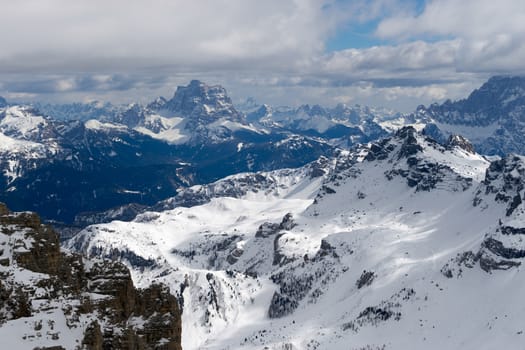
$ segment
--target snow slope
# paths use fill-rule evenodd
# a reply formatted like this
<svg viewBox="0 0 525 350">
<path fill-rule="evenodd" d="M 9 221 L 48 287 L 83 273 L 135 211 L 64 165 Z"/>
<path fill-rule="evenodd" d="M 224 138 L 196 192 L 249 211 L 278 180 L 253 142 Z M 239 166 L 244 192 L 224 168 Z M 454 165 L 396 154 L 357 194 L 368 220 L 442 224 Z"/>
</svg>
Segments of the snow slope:
<svg viewBox="0 0 525 350">
<path fill-rule="evenodd" d="M 159 280 L 168 283 L 183 303 L 183 348 L 190 349 L 469 349 L 519 348 L 523 345 L 522 296 L 525 291 L 522 274 L 524 211 L 522 203 L 525 165 L 522 158 L 514 157 L 490 163 L 467 147 L 443 146 L 419 134 L 412 128 L 403 128 L 394 136 L 295 171 L 282 171 L 232 177 L 208 186 L 193 187 L 172 202 L 179 207 L 159 212 L 146 212 L 130 223 L 116 222 L 88 227 L 67 245 L 91 255 L 101 254 L 118 258 L 131 267 L 135 283 L 142 287 Z M 230 192 L 216 190 L 222 187 L 245 188 Z M 258 175 L 259 179 L 252 184 L 245 179 Z"/>
<path fill-rule="evenodd" d="M 56 141 L 48 131 L 50 122 L 29 107 L 17 106 L 10 106 L 12 107 L 0 108 L 0 166 L 2 167 L 6 182 L 9 185 L 19 177 L 32 168 L 37 161 L 57 154 L 59 147 Z"/>
</svg>

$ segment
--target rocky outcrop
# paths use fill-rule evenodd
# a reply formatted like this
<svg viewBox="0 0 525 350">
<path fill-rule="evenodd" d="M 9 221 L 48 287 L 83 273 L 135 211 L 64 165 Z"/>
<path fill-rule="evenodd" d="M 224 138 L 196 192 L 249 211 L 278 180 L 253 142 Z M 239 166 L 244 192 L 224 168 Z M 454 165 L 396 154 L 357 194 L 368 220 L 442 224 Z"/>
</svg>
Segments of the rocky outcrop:
<svg viewBox="0 0 525 350">
<path fill-rule="evenodd" d="M 510 216 L 522 202 L 522 193 L 525 187 L 525 159 L 521 156 L 515 155 L 511 155 L 504 158 L 492 162 L 486 172 L 485 179 L 476 194 L 474 201 L 474 206 L 478 205 L 484 200 L 484 196 L 493 196 L 495 201 L 507 204 L 506 216 Z"/>
<path fill-rule="evenodd" d="M 369 286 L 371 285 L 376 276 L 376 274 L 372 271 L 370 271 L 364 270 L 359 279 L 357 280 L 356 285 L 358 289 L 360 289 L 364 287 Z"/>
<path fill-rule="evenodd" d="M 313 258 L 306 256 L 302 259 L 293 260 L 289 260 L 284 264 L 280 264 L 283 268 L 276 273 L 270 276 L 271 281 L 279 286 L 278 290 L 273 294 L 268 311 L 269 318 L 279 318 L 293 313 L 305 299 L 310 303 L 315 302 L 324 292 L 326 286 L 334 281 L 348 268 L 340 263 L 340 256 L 337 252 L 336 246 L 345 253 L 350 254 L 354 253 L 348 247 L 340 242 L 330 242 L 327 240 L 322 240 L 320 248 Z"/>
<path fill-rule="evenodd" d="M 391 138 L 386 138 L 376 143 L 372 143 L 368 152 L 365 158 L 368 161 L 383 160 L 387 159 L 390 153 L 395 149 L 394 145 L 390 144 Z"/>
<path fill-rule="evenodd" d="M 480 267 L 485 271 L 489 273 L 495 270 L 507 270 L 511 268 L 520 266 L 525 255 L 525 248 L 519 232 L 522 232 L 522 228 L 515 228 L 509 225 L 504 225 L 500 222 L 499 226 L 495 231 L 482 242 L 478 256 Z"/>
<path fill-rule="evenodd" d="M 386 177 L 389 181 L 398 176 L 405 178 L 408 186 L 413 188 L 417 191 L 429 191 L 436 188 L 442 188 L 454 191 L 464 191 L 472 186 L 472 178 L 462 176 L 456 172 L 449 166 L 423 154 L 425 149 L 432 149 L 441 153 L 449 152 L 453 148 L 459 147 L 470 153 L 474 152 L 472 147 L 468 141 L 460 136 L 451 137 L 445 148 L 434 140 L 420 133 L 411 125 L 398 130 L 393 137 L 384 139 L 370 145 L 366 152 L 364 159 L 371 162 L 386 160 L 393 165 L 391 169 L 384 171 Z"/>
<path fill-rule="evenodd" d="M 119 262 L 103 260 L 84 260 L 81 256 L 61 251 L 57 235 L 52 228 L 41 224 L 38 216 L 33 213 L 13 213 L 0 203 L 0 327 L 23 317 L 27 318 L 27 336 L 19 340 L 20 348 L 26 348 L 32 339 L 36 339 L 47 348 L 68 348 L 68 341 L 76 339 L 80 349 L 96 350 L 109 349 L 165 349 L 174 350 L 181 349 L 181 319 L 177 301 L 165 286 L 155 285 L 141 291 L 134 287 L 129 270 Z M 55 319 L 66 318 L 66 327 L 54 326 Z M 52 325 L 45 333 L 42 329 L 43 324 Z"/>
<path fill-rule="evenodd" d="M 473 145 L 467 139 L 460 135 L 451 135 L 447 141 L 446 144 L 447 148 L 451 149 L 455 147 L 462 149 L 467 152 L 472 154 L 476 153 Z"/>
<path fill-rule="evenodd" d="M 398 159 L 407 158 L 416 154 L 423 151 L 423 147 L 419 143 L 416 137 L 417 133 L 416 129 L 410 126 L 402 128 L 396 132 L 396 138 L 402 140 L 402 144 L 398 154 Z"/>
<path fill-rule="evenodd" d="M 441 104 L 435 103 L 427 107 L 421 106 L 410 117 L 427 122 L 426 133 L 440 141 L 444 141 L 452 134 L 460 132 L 470 139 L 474 141 L 474 146 L 480 154 L 498 155 L 502 156 L 511 153 L 524 154 L 525 144 L 523 137 L 524 128 L 522 120 L 525 107 L 525 77 L 512 77 L 500 76 L 491 78 L 478 89 L 474 90 L 467 98 L 453 102 L 449 100 Z"/>
<path fill-rule="evenodd" d="M 233 106 L 231 98 L 227 94 L 226 90 L 220 85 L 209 86 L 198 80 L 192 80 L 188 86 L 179 86 L 173 98 L 167 101 L 164 107 L 173 112 L 178 113 L 182 116 L 186 117 L 211 119 L 211 120 L 222 117 L 227 117 L 237 121 L 243 121 L 243 116 Z"/>
</svg>

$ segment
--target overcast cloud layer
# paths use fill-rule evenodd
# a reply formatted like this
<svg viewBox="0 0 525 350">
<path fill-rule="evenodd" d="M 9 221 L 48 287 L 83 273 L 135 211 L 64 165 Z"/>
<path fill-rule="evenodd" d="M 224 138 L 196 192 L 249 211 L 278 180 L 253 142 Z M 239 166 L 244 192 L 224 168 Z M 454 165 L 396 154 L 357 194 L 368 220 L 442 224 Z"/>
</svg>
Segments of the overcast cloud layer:
<svg viewBox="0 0 525 350">
<path fill-rule="evenodd" d="M 81 1 L 59 0 L 25 0 L 21 1 L 2 1 L 2 20 L 0 24 L 0 93 L 10 99 L 62 101 L 100 99 L 122 102 L 137 100 L 144 102 L 160 94 L 171 96 L 176 86 L 195 78 L 225 85 L 237 101 L 252 94 L 261 102 L 279 104 L 321 103 L 329 106 L 339 102 L 383 105 L 405 110 L 412 110 L 417 104 L 464 96 L 492 74 L 523 74 L 525 69 L 525 3 L 521 0 L 412 0 L 197 0 L 193 1 L 173 0 L 101 0 Z M 365 35 L 379 45 L 353 49 L 351 41 L 346 49 L 327 53 L 327 42 L 347 31 L 365 26 L 372 28 Z"/>
</svg>

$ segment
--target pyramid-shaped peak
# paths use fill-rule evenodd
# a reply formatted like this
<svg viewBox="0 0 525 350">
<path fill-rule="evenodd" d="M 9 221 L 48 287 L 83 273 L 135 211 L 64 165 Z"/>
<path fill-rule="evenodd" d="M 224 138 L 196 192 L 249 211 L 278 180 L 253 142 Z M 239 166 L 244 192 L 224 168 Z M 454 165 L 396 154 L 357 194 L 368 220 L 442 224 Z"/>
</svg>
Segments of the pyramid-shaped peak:
<svg viewBox="0 0 525 350">
<path fill-rule="evenodd" d="M 451 148 L 454 147 L 458 147 L 466 151 L 467 152 L 474 154 L 475 150 L 472 144 L 469 140 L 462 136 L 457 134 L 452 134 L 454 135 L 450 135 L 447 141 L 447 147 Z"/>
</svg>

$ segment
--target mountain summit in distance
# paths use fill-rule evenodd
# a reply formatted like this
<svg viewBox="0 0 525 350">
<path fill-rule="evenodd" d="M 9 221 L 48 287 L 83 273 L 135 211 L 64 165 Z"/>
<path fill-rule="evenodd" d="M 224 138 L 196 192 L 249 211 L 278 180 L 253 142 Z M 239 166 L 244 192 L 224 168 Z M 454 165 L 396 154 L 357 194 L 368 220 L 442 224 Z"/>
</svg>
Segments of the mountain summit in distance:
<svg viewBox="0 0 525 350">
<path fill-rule="evenodd" d="M 0 167 L 3 175 L 1 199 L 16 210 L 35 210 L 47 219 L 85 224 L 101 217 L 115 217 L 98 214 L 107 210 L 129 213 L 121 218 L 131 218 L 133 211 L 116 209 L 134 203 L 130 208 L 149 206 L 172 196 L 185 187 L 217 180 L 222 177 L 246 171 L 271 170 L 302 166 L 322 156 L 331 156 L 335 153 L 385 137 L 406 125 L 413 125 L 444 145 L 452 135 L 461 135 L 470 141 L 477 152 L 488 155 L 524 154 L 525 110 L 524 77 L 493 77 L 464 100 L 420 107 L 412 114 L 403 114 L 381 108 L 339 105 L 332 107 L 305 104 L 298 107 L 280 107 L 258 104 L 253 100 L 240 111 L 233 104 L 225 89 L 219 85 L 211 86 L 195 79 L 186 86 L 179 86 L 171 99 L 158 98 L 146 106 L 135 103 L 123 106 L 97 103 L 62 105 L 21 105 L 5 103 L 0 109 Z"/>
<path fill-rule="evenodd" d="M 226 117 L 233 121 L 242 122 L 243 118 L 242 114 L 237 111 L 234 107 L 231 99 L 228 95 L 225 88 L 219 85 L 210 86 L 198 80 L 193 80 L 186 86 L 178 86 L 173 98 L 167 101 L 163 107 L 177 115 L 188 117 L 201 118 L 206 117 L 212 119 L 217 119 L 221 117 Z"/>
<path fill-rule="evenodd" d="M 523 136 L 525 132 L 525 77 L 496 76 L 491 78 L 478 89 L 474 91 L 465 99 L 453 102 L 449 100 L 442 104 L 433 104 L 428 107 L 420 106 L 415 113 L 416 117 L 426 121 L 430 135 L 438 139 L 446 138 L 451 134 L 460 134 L 472 141 L 477 151 L 484 154 L 493 155 L 504 155 L 510 153 L 525 154 L 525 140 Z"/>
<path fill-rule="evenodd" d="M 0 108 L 0 169 L 2 173 L 0 199 L 16 210 L 31 210 L 39 212 L 45 219 L 80 225 L 90 222 L 101 212 L 112 209 L 116 212 L 130 212 L 114 208 L 131 205 L 131 209 L 154 204 L 176 194 L 178 190 L 191 185 L 207 183 L 238 172 L 266 170 L 300 166 L 335 151 L 336 147 L 326 140 L 281 130 L 270 130 L 247 123 L 243 114 L 236 110 L 224 88 L 220 86 L 210 86 L 198 81 L 193 81 L 187 86 L 178 88 L 171 100 L 156 99 L 154 106 L 145 107 L 136 103 L 124 106 L 94 103 L 57 106 L 44 105 L 45 115 L 36 106 L 12 104 Z M 77 110 L 82 117 L 75 121 Z M 52 117 L 55 110 L 61 118 Z M 119 218 L 130 218 L 128 214 Z"/>
</svg>

